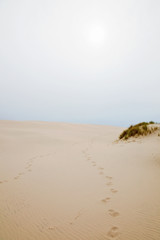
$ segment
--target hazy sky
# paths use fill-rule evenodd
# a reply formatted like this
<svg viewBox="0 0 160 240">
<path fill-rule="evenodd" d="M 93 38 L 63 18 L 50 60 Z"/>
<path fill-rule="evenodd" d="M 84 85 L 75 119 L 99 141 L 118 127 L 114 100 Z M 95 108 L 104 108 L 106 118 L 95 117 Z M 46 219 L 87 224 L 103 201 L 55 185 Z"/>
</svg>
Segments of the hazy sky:
<svg viewBox="0 0 160 240">
<path fill-rule="evenodd" d="M 103 124 L 126 126 L 141 121 L 160 121 L 160 0 L 154 0 L 62 0 L 0 0 L 0 119 L 19 120 L 37 120 Z"/>
</svg>

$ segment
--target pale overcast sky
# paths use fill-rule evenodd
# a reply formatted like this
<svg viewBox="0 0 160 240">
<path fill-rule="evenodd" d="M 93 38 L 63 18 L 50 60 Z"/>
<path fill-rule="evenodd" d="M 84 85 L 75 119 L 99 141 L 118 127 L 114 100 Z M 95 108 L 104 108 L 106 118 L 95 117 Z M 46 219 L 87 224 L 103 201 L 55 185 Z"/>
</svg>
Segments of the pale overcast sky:
<svg viewBox="0 0 160 240">
<path fill-rule="evenodd" d="M 0 0 L 0 119 L 17 120 L 37 120 L 102 124 L 126 126 L 136 122 L 153 120 L 160 122 L 160 0 L 67 0 Z"/>
</svg>

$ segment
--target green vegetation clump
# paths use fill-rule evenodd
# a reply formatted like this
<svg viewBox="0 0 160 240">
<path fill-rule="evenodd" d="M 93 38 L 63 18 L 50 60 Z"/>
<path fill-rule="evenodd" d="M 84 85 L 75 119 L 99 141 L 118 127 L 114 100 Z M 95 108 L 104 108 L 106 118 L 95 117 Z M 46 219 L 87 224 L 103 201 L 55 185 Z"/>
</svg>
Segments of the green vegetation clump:
<svg viewBox="0 0 160 240">
<path fill-rule="evenodd" d="M 120 134 L 119 139 L 127 140 L 127 139 L 131 137 L 135 137 L 142 136 L 150 134 L 158 129 L 157 127 L 149 127 L 147 126 L 155 123 L 152 121 L 148 122 L 142 122 L 138 124 L 134 125 L 132 125 L 126 130 L 125 130 Z"/>
</svg>

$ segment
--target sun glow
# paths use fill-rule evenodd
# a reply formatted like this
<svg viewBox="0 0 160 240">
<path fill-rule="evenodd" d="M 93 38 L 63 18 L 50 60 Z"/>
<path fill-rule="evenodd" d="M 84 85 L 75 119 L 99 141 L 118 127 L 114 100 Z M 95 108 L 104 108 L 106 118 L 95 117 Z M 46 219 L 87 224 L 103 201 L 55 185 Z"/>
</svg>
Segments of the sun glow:
<svg viewBox="0 0 160 240">
<path fill-rule="evenodd" d="M 105 42 L 105 30 L 102 26 L 98 25 L 93 25 L 93 26 L 89 28 L 88 33 L 88 40 L 91 45 L 96 46 L 102 46 Z"/>
</svg>

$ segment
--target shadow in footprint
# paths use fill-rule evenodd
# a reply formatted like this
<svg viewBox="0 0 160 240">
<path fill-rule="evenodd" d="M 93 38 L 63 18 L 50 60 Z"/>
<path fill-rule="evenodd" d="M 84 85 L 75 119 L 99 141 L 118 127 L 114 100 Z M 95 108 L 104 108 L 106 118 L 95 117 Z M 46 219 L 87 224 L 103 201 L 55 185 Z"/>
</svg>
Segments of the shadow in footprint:
<svg viewBox="0 0 160 240">
<path fill-rule="evenodd" d="M 114 211 L 113 209 L 109 209 L 108 213 L 109 211 L 109 213 L 112 217 L 116 217 L 120 215 L 119 212 Z"/>
<path fill-rule="evenodd" d="M 118 227 L 115 226 L 111 227 L 111 228 L 108 233 L 107 232 L 108 237 L 115 238 L 118 236 L 119 236 L 119 234 Z"/>
<path fill-rule="evenodd" d="M 55 225 L 54 227 L 48 227 L 48 230 L 55 230 L 56 229 Z"/>
<path fill-rule="evenodd" d="M 26 174 L 24 172 L 20 172 L 18 175 L 20 176 Z"/>
<path fill-rule="evenodd" d="M 107 179 L 111 180 L 113 178 L 110 176 L 106 176 Z"/>
<path fill-rule="evenodd" d="M 74 224 L 74 223 L 82 214 L 81 210 L 82 211 L 81 209 L 74 218 L 72 222 L 69 223 L 70 225 Z"/>
<path fill-rule="evenodd" d="M 111 197 L 107 197 L 107 198 L 101 200 L 101 202 L 105 203 L 109 202 L 110 198 Z"/>
<path fill-rule="evenodd" d="M 110 189 L 112 193 L 117 193 L 119 191 L 117 190 L 112 188 Z"/>
<path fill-rule="evenodd" d="M 20 176 L 17 176 L 13 178 L 15 179 L 13 180 L 17 180 Z"/>
</svg>

